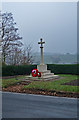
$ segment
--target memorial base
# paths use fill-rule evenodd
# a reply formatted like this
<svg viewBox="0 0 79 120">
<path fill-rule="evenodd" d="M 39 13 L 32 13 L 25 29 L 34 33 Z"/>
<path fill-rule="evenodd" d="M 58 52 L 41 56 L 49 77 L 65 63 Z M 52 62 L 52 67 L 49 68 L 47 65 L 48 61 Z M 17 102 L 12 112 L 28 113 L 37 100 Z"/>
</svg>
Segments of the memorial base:
<svg viewBox="0 0 79 120">
<path fill-rule="evenodd" d="M 47 69 L 47 65 L 43 64 L 39 64 L 41 65 L 37 65 L 37 68 L 40 73 L 41 71 L 41 77 L 32 77 L 31 75 L 27 77 L 26 76 L 26 80 L 51 80 L 59 78 L 59 76 L 57 75 L 53 75 L 55 74 L 50 72 L 52 71 L 48 70 Z"/>
</svg>

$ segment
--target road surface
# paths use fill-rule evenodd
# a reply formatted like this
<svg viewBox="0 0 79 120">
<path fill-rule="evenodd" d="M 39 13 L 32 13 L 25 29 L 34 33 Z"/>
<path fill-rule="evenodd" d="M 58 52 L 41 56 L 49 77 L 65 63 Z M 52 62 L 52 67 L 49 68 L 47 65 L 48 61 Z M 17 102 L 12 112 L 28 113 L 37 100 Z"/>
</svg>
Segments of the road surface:
<svg viewBox="0 0 79 120">
<path fill-rule="evenodd" d="M 2 95 L 2 118 L 77 118 L 77 99 L 75 98 L 71 98 L 57 97 L 51 96 L 37 95 L 27 94 L 13 93 L 7 92 L 3 92 Z"/>
</svg>

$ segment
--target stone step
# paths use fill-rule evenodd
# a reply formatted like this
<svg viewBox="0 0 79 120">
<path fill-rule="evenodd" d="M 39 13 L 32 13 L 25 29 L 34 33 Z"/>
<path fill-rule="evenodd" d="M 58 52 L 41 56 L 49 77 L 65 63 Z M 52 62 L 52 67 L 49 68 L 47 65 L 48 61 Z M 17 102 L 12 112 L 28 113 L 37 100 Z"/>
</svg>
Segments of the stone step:
<svg viewBox="0 0 79 120">
<path fill-rule="evenodd" d="M 47 78 L 45 79 L 50 78 L 58 78 L 58 75 L 54 75 L 52 74 L 50 75 L 42 76 L 42 78 Z"/>
<path fill-rule="evenodd" d="M 43 72 L 40 73 L 51 73 L 51 70 L 47 70 Z"/>
<path fill-rule="evenodd" d="M 36 77 L 34 77 L 30 76 L 26 77 L 25 81 L 30 80 L 49 80 L 59 78 L 59 76 L 57 75 L 48 75 L 48 76 Z"/>
<path fill-rule="evenodd" d="M 51 76 L 49 75 L 54 75 L 54 73 L 41 73 L 42 76 L 49 76 L 47 75 Z"/>
<path fill-rule="evenodd" d="M 35 77 L 29 76 L 25 78 L 26 82 L 28 80 L 41 80 L 41 77 Z"/>
</svg>

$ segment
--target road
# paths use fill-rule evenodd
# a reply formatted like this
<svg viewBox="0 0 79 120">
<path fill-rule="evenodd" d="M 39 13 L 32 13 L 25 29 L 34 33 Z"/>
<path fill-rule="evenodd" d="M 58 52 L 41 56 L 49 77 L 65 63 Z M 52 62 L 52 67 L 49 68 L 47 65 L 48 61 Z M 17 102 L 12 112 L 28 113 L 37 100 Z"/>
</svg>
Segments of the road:
<svg viewBox="0 0 79 120">
<path fill-rule="evenodd" d="M 3 92 L 2 95 L 2 117 L 5 118 L 77 118 L 77 99 L 73 98 L 56 97 L 52 96 L 37 95 L 27 94 L 13 93 L 7 92 Z"/>
</svg>

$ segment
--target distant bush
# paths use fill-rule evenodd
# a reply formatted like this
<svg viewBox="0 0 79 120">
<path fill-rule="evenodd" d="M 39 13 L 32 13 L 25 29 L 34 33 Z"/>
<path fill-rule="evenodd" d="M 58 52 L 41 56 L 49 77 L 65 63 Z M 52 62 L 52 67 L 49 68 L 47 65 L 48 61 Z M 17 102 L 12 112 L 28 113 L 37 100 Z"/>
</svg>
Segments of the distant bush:
<svg viewBox="0 0 79 120">
<path fill-rule="evenodd" d="M 36 68 L 38 66 L 34 65 L 20 65 L 16 66 L 8 65 L 5 66 L 6 65 L 2 66 L 2 76 L 7 76 L 22 75 L 29 75 L 31 73 L 32 69 Z M 53 64 L 49 64 L 47 65 L 48 69 L 48 70 L 52 70 L 50 71 L 56 74 L 70 74 L 77 75 L 79 72 L 79 63 L 78 65 L 74 64 L 65 65 Z"/>
</svg>

